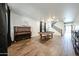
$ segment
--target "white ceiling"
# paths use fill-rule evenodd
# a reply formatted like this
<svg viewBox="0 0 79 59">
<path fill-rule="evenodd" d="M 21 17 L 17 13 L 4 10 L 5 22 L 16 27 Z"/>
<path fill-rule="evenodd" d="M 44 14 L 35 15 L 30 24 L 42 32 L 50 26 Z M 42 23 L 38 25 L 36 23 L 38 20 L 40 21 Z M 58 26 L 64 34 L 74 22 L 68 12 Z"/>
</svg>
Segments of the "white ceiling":
<svg viewBox="0 0 79 59">
<path fill-rule="evenodd" d="M 53 17 L 54 16 L 61 20 L 63 19 L 65 23 L 66 22 L 71 22 L 75 20 L 78 20 L 79 16 L 79 4 L 75 3 L 15 3 L 17 4 L 13 3 L 9 3 L 11 4 L 7 4 L 9 5 L 11 10 L 16 13 L 20 15 L 27 16 L 32 18 L 36 20 L 38 20 L 43 17 L 46 19 L 50 17 L 50 16 Z"/>
</svg>

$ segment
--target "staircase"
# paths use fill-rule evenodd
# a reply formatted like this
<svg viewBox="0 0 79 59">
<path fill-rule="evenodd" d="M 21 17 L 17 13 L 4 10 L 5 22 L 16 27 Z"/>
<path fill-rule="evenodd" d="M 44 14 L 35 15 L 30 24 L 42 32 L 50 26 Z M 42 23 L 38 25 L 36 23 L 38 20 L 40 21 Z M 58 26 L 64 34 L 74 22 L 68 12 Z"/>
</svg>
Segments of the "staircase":
<svg viewBox="0 0 79 59">
<path fill-rule="evenodd" d="M 62 29 L 61 29 L 55 25 L 57 22 L 52 22 L 51 27 L 61 34 L 62 37 Z"/>
</svg>

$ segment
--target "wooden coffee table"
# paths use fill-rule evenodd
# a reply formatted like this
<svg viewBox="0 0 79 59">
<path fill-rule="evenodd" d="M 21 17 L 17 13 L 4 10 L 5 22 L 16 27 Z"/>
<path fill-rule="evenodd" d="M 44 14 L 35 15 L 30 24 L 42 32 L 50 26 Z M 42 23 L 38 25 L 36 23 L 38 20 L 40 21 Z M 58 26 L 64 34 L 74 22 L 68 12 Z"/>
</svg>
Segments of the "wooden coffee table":
<svg viewBox="0 0 79 59">
<path fill-rule="evenodd" d="M 44 40 L 51 38 L 53 38 L 53 33 L 55 32 L 39 32 L 40 36 L 40 39 L 46 39 Z"/>
</svg>

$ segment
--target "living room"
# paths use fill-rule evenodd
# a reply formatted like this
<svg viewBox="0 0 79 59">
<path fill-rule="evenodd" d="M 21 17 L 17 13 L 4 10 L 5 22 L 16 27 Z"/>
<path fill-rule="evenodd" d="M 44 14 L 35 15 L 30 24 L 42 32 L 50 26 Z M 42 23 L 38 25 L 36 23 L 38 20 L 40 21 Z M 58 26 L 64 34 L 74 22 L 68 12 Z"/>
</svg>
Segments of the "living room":
<svg viewBox="0 0 79 59">
<path fill-rule="evenodd" d="M 78 13 L 79 4 L 73 3 L 75 4 L 71 3 L 1 3 L 0 6 L 0 13 L 1 17 L 0 15 L 1 24 L 4 24 L 0 26 L 1 28 L 1 33 L 3 33 L 0 37 L 1 38 L 0 43 L 0 49 L 1 55 L 16 56 L 74 56 L 79 55 L 79 43 L 78 39 L 79 27 L 78 21 L 79 22 L 78 18 L 79 14 L 78 15 L 79 11 Z"/>
<path fill-rule="evenodd" d="M 33 41 L 33 43 L 30 42 L 26 44 L 29 44 L 30 47 L 32 48 L 28 48 L 29 49 L 29 51 L 27 51 L 27 49 L 25 50 L 26 51 L 26 55 L 28 55 L 27 52 L 29 52 L 29 55 L 33 55 L 36 54 L 37 52 L 32 52 L 30 53 L 29 51 L 33 50 L 34 51 L 33 48 L 36 47 L 37 44 L 38 48 L 37 47 L 35 51 L 37 50 L 37 51 L 43 51 L 37 54 L 37 55 L 60 55 L 63 54 L 62 50 L 64 49 L 61 47 L 61 40 L 64 32 L 64 23 L 63 23 L 63 18 L 58 18 L 58 17 L 56 17 L 55 15 L 53 17 L 52 14 L 53 14 L 52 10 L 48 9 L 51 8 L 54 5 L 59 6 L 55 4 L 8 4 L 10 8 L 10 14 L 11 16 L 10 16 L 10 23 L 11 23 L 11 41 L 15 43 L 13 45 L 14 47 L 11 46 L 12 48 L 9 47 L 9 51 L 10 51 L 10 53 L 9 54 L 10 55 L 10 53 L 13 55 L 20 55 L 21 54 L 22 55 L 23 54 L 24 55 L 25 53 L 22 52 L 21 50 L 20 53 L 18 51 L 16 53 L 12 54 L 14 52 L 17 50 L 13 51 L 15 49 L 17 48 L 18 49 L 22 47 L 16 47 L 16 48 L 13 48 L 18 45 L 17 42 L 21 42 L 21 43 L 18 44 L 24 44 L 24 41 L 29 41 L 27 39 L 30 39 L 30 41 Z M 18 32 L 19 32 L 19 30 L 20 28 L 19 27 L 22 27 L 22 30 L 23 30 L 23 27 L 30 27 L 29 31 L 30 30 L 31 33 L 30 38 L 27 38 L 26 40 L 23 40 L 20 38 L 18 40 L 15 38 L 16 36 L 15 35 L 20 34 L 16 32 L 16 34 L 15 34 L 15 31 L 17 31 L 18 28 Z M 53 49 L 56 49 L 51 51 L 55 51 L 54 53 L 49 53 L 50 52 L 50 49 L 53 47 Z M 50 38 L 48 38 L 46 39 L 46 34 L 48 36 L 48 34 L 51 35 Z M 45 48 L 43 48 L 43 47 L 46 47 L 48 49 L 45 51 L 43 49 L 45 49 Z M 48 47 L 44 46 L 44 43 L 46 45 L 48 44 Z M 40 44 L 41 44 L 42 50 L 40 49 Z M 31 44 L 33 44 L 34 43 L 33 47 L 31 47 Z M 25 47 L 24 48 L 26 48 L 27 46 L 25 45 Z M 17 28 L 15 29 L 16 26 Z M 55 12 L 59 10 L 57 10 Z M 52 12 L 51 14 L 50 12 Z M 21 42 L 22 40 L 23 42 Z M 40 41 L 42 41 L 41 43 Z M 50 46 L 52 46 L 51 48 Z M 50 48 L 48 48 L 49 46 Z M 57 20 L 60 19 L 60 20 Z M 49 7 L 49 6 L 51 6 Z M 46 14 L 46 13 L 48 13 Z M 42 24 L 41 23 L 42 22 Z M 14 31 L 14 30 L 16 30 Z M 51 37 L 51 36 L 53 36 Z M 53 43 L 53 42 L 55 42 Z M 43 47 L 42 46 L 43 45 Z M 48 52 L 47 51 L 48 50 Z M 46 52 L 44 53 L 44 52 Z M 38 7 L 39 7 L 39 8 Z M 42 8 L 43 8 L 43 9 Z M 53 8 L 52 9 L 53 9 Z M 30 12 L 29 12 L 30 11 Z M 45 14 L 44 14 L 45 13 Z M 58 15 L 58 14 L 57 15 Z M 38 43 L 37 43 L 38 42 Z M 49 43 L 49 44 L 48 44 Z M 24 50 L 23 50 L 24 51 Z M 56 51 L 55 50 L 56 50 Z M 61 51 L 60 51 L 61 50 Z M 59 53 L 58 53 L 59 52 Z M 18 53 L 18 54 L 17 54 Z"/>
</svg>

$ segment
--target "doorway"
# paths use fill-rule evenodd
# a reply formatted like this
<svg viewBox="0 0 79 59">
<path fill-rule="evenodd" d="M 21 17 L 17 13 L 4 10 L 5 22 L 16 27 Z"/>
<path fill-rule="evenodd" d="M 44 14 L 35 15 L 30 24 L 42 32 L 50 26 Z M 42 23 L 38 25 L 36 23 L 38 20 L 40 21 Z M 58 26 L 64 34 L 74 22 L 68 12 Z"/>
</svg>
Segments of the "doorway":
<svg viewBox="0 0 79 59">
<path fill-rule="evenodd" d="M 70 34 L 71 34 L 71 24 L 65 24 L 65 33 Z"/>
</svg>

